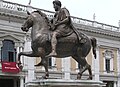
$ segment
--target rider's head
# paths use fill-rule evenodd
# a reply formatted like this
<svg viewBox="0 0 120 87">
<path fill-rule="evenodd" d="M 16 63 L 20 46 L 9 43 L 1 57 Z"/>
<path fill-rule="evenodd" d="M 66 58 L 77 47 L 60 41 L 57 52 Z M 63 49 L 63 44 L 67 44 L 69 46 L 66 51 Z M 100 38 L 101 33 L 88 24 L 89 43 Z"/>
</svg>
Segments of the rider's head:
<svg viewBox="0 0 120 87">
<path fill-rule="evenodd" d="M 53 0 L 53 4 L 55 11 L 58 11 L 59 9 L 59 7 L 60 9 L 62 5 L 60 1 L 59 0 L 55 0 L 54 2 Z"/>
</svg>

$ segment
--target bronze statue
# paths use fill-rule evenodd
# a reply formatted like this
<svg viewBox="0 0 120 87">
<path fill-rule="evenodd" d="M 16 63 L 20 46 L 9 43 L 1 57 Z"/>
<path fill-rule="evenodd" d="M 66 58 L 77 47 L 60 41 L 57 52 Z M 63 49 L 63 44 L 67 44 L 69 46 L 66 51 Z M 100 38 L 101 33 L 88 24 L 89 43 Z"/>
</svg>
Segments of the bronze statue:
<svg viewBox="0 0 120 87">
<path fill-rule="evenodd" d="M 45 14 L 40 11 L 35 11 L 31 13 L 28 13 L 28 16 L 25 22 L 21 28 L 22 30 L 26 32 L 28 31 L 30 27 L 32 27 L 31 34 L 31 45 L 32 51 L 28 52 L 20 52 L 18 55 L 18 66 L 21 66 L 20 56 L 22 55 L 32 57 L 41 57 L 41 62 L 36 65 L 37 66 L 44 66 L 45 68 L 45 77 L 46 79 L 49 75 L 48 68 L 48 55 L 51 53 L 52 49 L 51 42 L 51 38 L 53 33 L 54 32 L 50 30 L 51 26 L 51 24 L 49 20 L 48 19 Z M 80 43 L 76 34 L 73 29 L 68 29 L 70 33 L 64 34 L 65 36 L 60 37 L 57 42 L 56 49 L 57 54 L 56 57 L 61 58 L 70 56 L 74 59 L 83 67 L 81 71 L 80 71 L 79 72 L 77 78 L 80 79 L 82 75 L 82 73 L 86 70 L 88 70 L 89 74 L 89 78 L 87 79 L 92 79 L 92 74 L 91 67 L 87 62 L 85 58 L 87 56 L 91 49 L 92 46 L 93 48 L 93 52 L 95 59 L 96 57 L 96 39 L 94 38 L 89 38 L 85 35 L 83 34 L 85 39 L 86 39 L 85 43 Z M 77 34 L 81 34 L 81 32 L 82 31 L 78 30 Z M 63 24 L 61 28 L 63 28 L 67 26 Z M 65 22 L 68 24 L 68 27 L 70 23 L 68 22 L 69 23 Z M 52 29 L 54 29 L 53 26 Z M 69 16 L 68 18 L 70 18 Z M 79 67 L 79 71 L 80 69 Z"/>
<path fill-rule="evenodd" d="M 80 43 L 85 43 L 85 39 L 83 34 L 83 37 L 80 33 L 79 35 L 77 30 L 75 29 L 77 28 L 74 28 L 73 24 L 72 24 L 69 11 L 65 8 L 61 8 L 61 4 L 62 5 L 60 1 L 59 0 L 55 0 L 54 2 L 53 0 L 53 6 L 56 12 L 53 19 L 51 21 L 52 24 L 51 29 L 53 31 L 52 40 L 51 38 L 52 51 L 48 56 L 47 54 L 48 57 L 53 56 L 57 56 L 56 50 L 57 40 L 58 38 L 68 36 L 72 33 L 73 30 L 75 32 L 80 41 Z"/>
</svg>

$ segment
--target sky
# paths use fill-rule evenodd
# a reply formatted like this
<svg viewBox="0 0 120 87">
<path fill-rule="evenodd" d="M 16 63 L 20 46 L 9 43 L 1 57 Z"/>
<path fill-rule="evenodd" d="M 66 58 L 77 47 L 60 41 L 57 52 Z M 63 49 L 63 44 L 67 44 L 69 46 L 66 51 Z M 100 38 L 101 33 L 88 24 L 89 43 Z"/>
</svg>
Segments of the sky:
<svg viewBox="0 0 120 87">
<path fill-rule="evenodd" d="M 79 17 L 84 19 L 93 20 L 93 15 L 95 14 L 96 17 L 95 18 L 96 21 L 101 23 L 110 24 L 108 25 L 118 26 L 118 23 L 120 19 L 120 0 L 60 0 L 62 4 L 62 7 L 66 7 L 69 11 L 71 15 L 72 16 Z M 54 11 L 52 2 L 54 1 L 52 0 L 31 0 L 31 6 L 38 8 L 47 10 Z M 4 0 L 7 1 L 13 2 L 25 5 L 28 5 L 29 1 L 30 0 Z"/>
</svg>

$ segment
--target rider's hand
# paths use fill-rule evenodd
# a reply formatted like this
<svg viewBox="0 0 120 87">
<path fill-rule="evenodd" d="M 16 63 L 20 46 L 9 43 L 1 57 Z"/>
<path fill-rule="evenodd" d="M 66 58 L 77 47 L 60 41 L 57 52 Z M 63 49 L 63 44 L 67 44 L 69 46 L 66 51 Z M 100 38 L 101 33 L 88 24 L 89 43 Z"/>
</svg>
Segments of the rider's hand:
<svg viewBox="0 0 120 87">
<path fill-rule="evenodd" d="M 52 25 L 50 29 L 53 31 L 54 31 L 56 27 L 53 25 Z"/>
<path fill-rule="evenodd" d="M 56 27 L 60 25 L 60 22 L 58 22 L 56 23 L 55 24 Z"/>
</svg>

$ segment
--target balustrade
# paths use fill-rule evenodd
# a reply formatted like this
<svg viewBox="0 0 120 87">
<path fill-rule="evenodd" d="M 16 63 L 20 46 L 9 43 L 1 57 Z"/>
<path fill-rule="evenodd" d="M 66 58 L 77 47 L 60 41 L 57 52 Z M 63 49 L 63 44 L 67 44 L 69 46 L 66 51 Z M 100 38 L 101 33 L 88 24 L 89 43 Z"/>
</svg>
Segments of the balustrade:
<svg viewBox="0 0 120 87">
<path fill-rule="evenodd" d="M 115 26 L 110 25 L 102 23 L 100 23 L 96 21 L 89 20 L 85 19 L 72 16 L 71 15 L 72 22 L 77 24 L 81 24 L 85 25 L 99 28 L 103 29 L 108 30 L 119 32 L 120 32 L 119 28 L 120 30 L 120 28 Z M 2 0 L 0 2 L 0 8 L 5 8 L 6 9 L 13 10 L 17 11 L 26 12 L 28 7 L 27 5 L 23 5 L 19 4 L 6 1 L 2 1 Z M 50 17 L 50 19 L 54 17 L 53 14 L 54 16 L 54 12 L 46 10 L 40 9 L 38 10 L 40 10 L 46 14 L 49 19 Z M 33 11 L 37 9 L 39 9 L 31 6 L 29 6 L 32 10 Z"/>
</svg>

